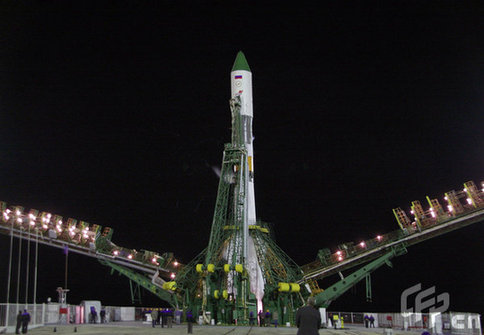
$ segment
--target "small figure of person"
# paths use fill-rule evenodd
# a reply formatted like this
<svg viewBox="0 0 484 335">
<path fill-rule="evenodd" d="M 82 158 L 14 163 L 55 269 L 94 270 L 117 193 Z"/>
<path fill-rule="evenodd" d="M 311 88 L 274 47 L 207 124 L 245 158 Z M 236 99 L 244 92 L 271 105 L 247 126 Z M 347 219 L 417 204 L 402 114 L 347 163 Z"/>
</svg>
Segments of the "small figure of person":
<svg viewBox="0 0 484 335">
<path fill-rule="evenodd" d="M 372 314 L 369 318 L 370 326 L 370 328 L 375 328 L 374 321 L 375 323 L 375 319 L 373 315 Z"/>
<path fill-rule="evenodd" d="M 100 315 L 100 321 L 101 323 L 105 323 L 106 322 L 105 317 L 106 313 L 104 307 L 102 310 L 101 308 Z"/>
<path fill-rule="evenodd" d="M 95 324 L 96 322 L 97 314 L 96 310 L 94 306 L 91 306 L 90 309 L 90 323 L 94 323 Z"/>
<path fill-rule="evenodd" d="M 254 316 L 254 312 L 252 311 L 250 311 L 249 316 L 249 324 L 250 326 L 254 326 L 255 321 L 254 318 L 255 320 Z"/>
<path fill-rule="evenodd" d="M 24 312 L 22 314 L 22 333 L 24 333 L 24 334 L 28 332 L 28 324 L 30 321 L 31 320 L 30 315 L 26 309 L 24 309 Z"/>
<path fill-rule="evenodd" d="M 321 317 L 319 311 L 315 307 L 315 297 L 309 297 L 306 306 L 299 308 L 296 314 L 296 325 L 298 329 L 297 335 L 318 335 L 320 331 L 318 331 L 321 326 Z"/>
<path fill-rule="evenodd" d="M 336 314 L 334 314 L 333 317 L 333 323 L 334 329 L 337 329 L 339 322 L 339 316 Z"/>
<path fill-rule="evenodd" d="M 158 311 L 155 309 L 153 309 L 151 313 L 152 323 L 152 327 L 155 328 L 158 318 Z"/>
<path fill-rule="evenodd" d="M 16 329 L 15 333 L 18 334 L 20 334 L 20 332 L 19 332 L 22 325 L 22 321 L 23 317 L 22 315 L 22 311 L 19 311 L 17 317 L 16 322 L 17 320 L 16 325 Z"/>
<path fill-rule="evenodd" d="M 180 325 L 183 312 L 180 310 L 176 310 L 175 313 L 175 323 L 178 325 Z"/>
<path fill-rule="evenodd" d="M 168 311 L 167 309 L 163 309 L 161 312 L 161 326 L 163 329 L 166 324 L 167 326 L 167 321 Z"/>
<path fill-rule="evenodd" d="M 260 310 L 258 314 L 259 318 L 259 326 L 262 327 L 263 327 L 265 323 L 264 322 L 264 314 L 262 310 Z"/>
<path fill-rule="evenodd" d="M 266 327 L 270 327 L 271 315 L 270 311 L 268 309 L 265 314 L 265 325 Z"/>
<path fill-rule="evenodd" d="M 186 315 L 188 326 L 187 333 L 192 334 L 193 332 L 193 315 L 191 310 L 187 310 Z"/>
<path fill-rule="evenodd" d="M 368 315 L 365 315 L 364 318 L 364 323 L 366 328 L 369 328 L 369 319 Z"/>
<path fill-rule="evenodd" d="M 173 311 L 172 309 L 168 309 L 166 314 L 167 316 L 167 328 L 172 328 L 173 316 Z"/>
<path fill-rule="evenodd" d="M 278 326 L 278 313 L 276 309 L 272 314 L 272 319 L 274 324 L 277 329 Z"/>
<path fill-rule="evenodd" d="M 156 324 L 158 324 L 162 327 L 163 327 L 162 320 L 162 315 L 163 309 L 157 309 L 158 313 L 157 319 L 156 320 Z"/>
</svg>

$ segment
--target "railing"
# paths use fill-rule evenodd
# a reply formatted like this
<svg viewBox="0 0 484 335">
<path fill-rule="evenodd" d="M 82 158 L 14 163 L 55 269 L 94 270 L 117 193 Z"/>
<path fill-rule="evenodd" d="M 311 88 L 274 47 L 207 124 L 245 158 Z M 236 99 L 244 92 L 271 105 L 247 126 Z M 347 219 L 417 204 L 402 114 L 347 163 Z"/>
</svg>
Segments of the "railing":
<svg viewBox="0 0 484 335">
<path fill-rule="evenodd" d="M 414 216 L 414 221 L 410 220 L 405 212 L 398 208 L 393 210 L 398 223 L 401 228 L 386 234 L 378 235 L 373 238 L 356 243 L 350 242 L 341 244 L 336 252 L 332 252 L 328 249 L 323 249 L 318 252 L 318 260 L 302 267 L 304 276 L 301 282 L 310 279 L 316 279 L 354 266 L 377 257 L 387 248 L 402 243 L 406 245 L 412 245 L 470 224 L 484 220 L 484 182 L 481 183 L 483 189 L 477 189 L 473 181 L 465 182 L 463 191 L 448 191 L 443 199 L 449 203 L 444 211 L 438 200 L 427 197 L 430 207 L 426 212 L 418 201 L 412 202 L 412 209 L 410 213 Z"/>
<path fill-rule="evenodd" d="M 8 235 L 13 234 L 14 237 L 26 239 L 54 247 L 66 249 L 73 252 L 96 258 L 105 260 L 153 275 L 159 271 L 160 275 L 169 278 L 172 273 L 179 270 L 182 265 L 177 262 L 172 253 L 160 254 L 153 251 L 129 249 L 118 246 L 111 241 L 113 230 L 109 227 L 102 228 L 96 224 L 92 225 L 84 221 L 69 218 L 64 222 L 62 216 L 39 211 L 34 209 L 24 213 L 24 208 L 20 206 L 9 206 L 4 202 L 0 201 L 0 233 Z"/>
</svg>

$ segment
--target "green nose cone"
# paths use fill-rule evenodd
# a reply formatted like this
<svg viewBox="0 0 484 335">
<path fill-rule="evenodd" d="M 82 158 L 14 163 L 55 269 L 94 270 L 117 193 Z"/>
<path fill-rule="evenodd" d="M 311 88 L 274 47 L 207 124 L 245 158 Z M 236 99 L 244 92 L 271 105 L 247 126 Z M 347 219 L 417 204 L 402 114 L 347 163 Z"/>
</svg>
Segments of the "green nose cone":
<svg viewBox="0 0 484 335">
<path fill-rule="evenodd" d="M 243 70 L 251 72 L 250 68 L 244 55 L 242 51 L 239 51 L 236 57 L 234 64 L 232 68 L 232 72 L 235 71 Z"/>
</svg>

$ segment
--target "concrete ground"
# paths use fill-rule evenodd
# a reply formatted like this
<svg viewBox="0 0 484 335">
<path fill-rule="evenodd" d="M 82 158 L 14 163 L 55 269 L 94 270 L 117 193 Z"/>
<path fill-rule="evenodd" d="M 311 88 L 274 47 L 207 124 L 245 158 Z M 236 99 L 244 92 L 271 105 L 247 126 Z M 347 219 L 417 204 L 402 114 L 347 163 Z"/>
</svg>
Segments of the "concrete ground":
<svg viewBox="0 0 484 335">
<path fill-rule="evenodd" d="M 187 334 L 187 325 L 177 326 L 170 328 L 163 328 L 159 327 L 153 328 L 148 324 L 140 322 L 115 322 L 117 323 L 104 324 L 62 325 L 49 325 L 30 330 L 27 334 L 78 334 L 101 335 L 113 334 L 118 335 L 133 335 L 137 334 L 150 335 L 159 334 L 176 335 Z M 283 335 L 287 334 L 296 335 L 298 328 L 291 327 L 267 328 L 255 327 L 209 326 L 202 326 L 194 325 L 193 330 L 193 335 L 222 335 L 226 334 L 235 335 L 249 335 L 278 334 Z M 368 329 L 361 327 L 353 327 L 351 326 L 345 329 L 322 329 L 319 331 L 320 335 L 384 335 L 384 330 L 380 328 L 372 329 Z M 393 330 L 393 335 L 417 335 L 421 332 L 399 331 Z"/>
</svg>

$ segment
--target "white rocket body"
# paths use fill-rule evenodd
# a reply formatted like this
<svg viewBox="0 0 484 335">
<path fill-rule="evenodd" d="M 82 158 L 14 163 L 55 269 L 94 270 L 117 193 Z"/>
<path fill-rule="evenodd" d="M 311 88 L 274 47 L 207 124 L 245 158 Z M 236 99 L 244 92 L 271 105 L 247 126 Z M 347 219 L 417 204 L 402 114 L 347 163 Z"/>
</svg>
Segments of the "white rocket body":
<svg viewBox="0 0 484 335">
<path fill-rule="evenodd" d="M 246 192 L 247 196 L 246 201 L 247 206 L 246 219 L 244 229 L 246 238 L 244 247 L 245 265 L 249 274 L 250 282 L 250 290 L 256 297 L 258 302 L 257 305 L 258 310 L 262 310 L 262 299 L 264 295 L 264 281 L 255 248 L 254 242 L 249 234 L 249 225 L 256 225 L 255 193 L 254 188 L 254 160 L 252 123 L 253 117 L 252 73 L 247 70 L 234 68 L 231 74 L 231 97 L 240 96 L 241 104 L 240 113 L 242 117 L 243 133 L 245 148 L 247 152 L 247 163 L 249 179 Z M 235 62 L 241 57 L 246 64 L 245 56 L 240 51 Z"/>
<path fill-rule="evenodd" d="M 247 202 L 248 206 L 248 225 L 256 225 L 255 197 L 254 186 L 254 170 L 253 147 L 252 121 L 253 117 L 252 77 L 252 73 L 244 70 L 239 70 L 231 72 L 231 97 L 233 98 L 239 94 L 241 100 L 241 104 L 240 114 L 248 117 L 249 122 L 243 123 L 244 127 L 244 136 L 247 153 L 247 162 L 249 170 L 249 178 Z"/>
</svg>

